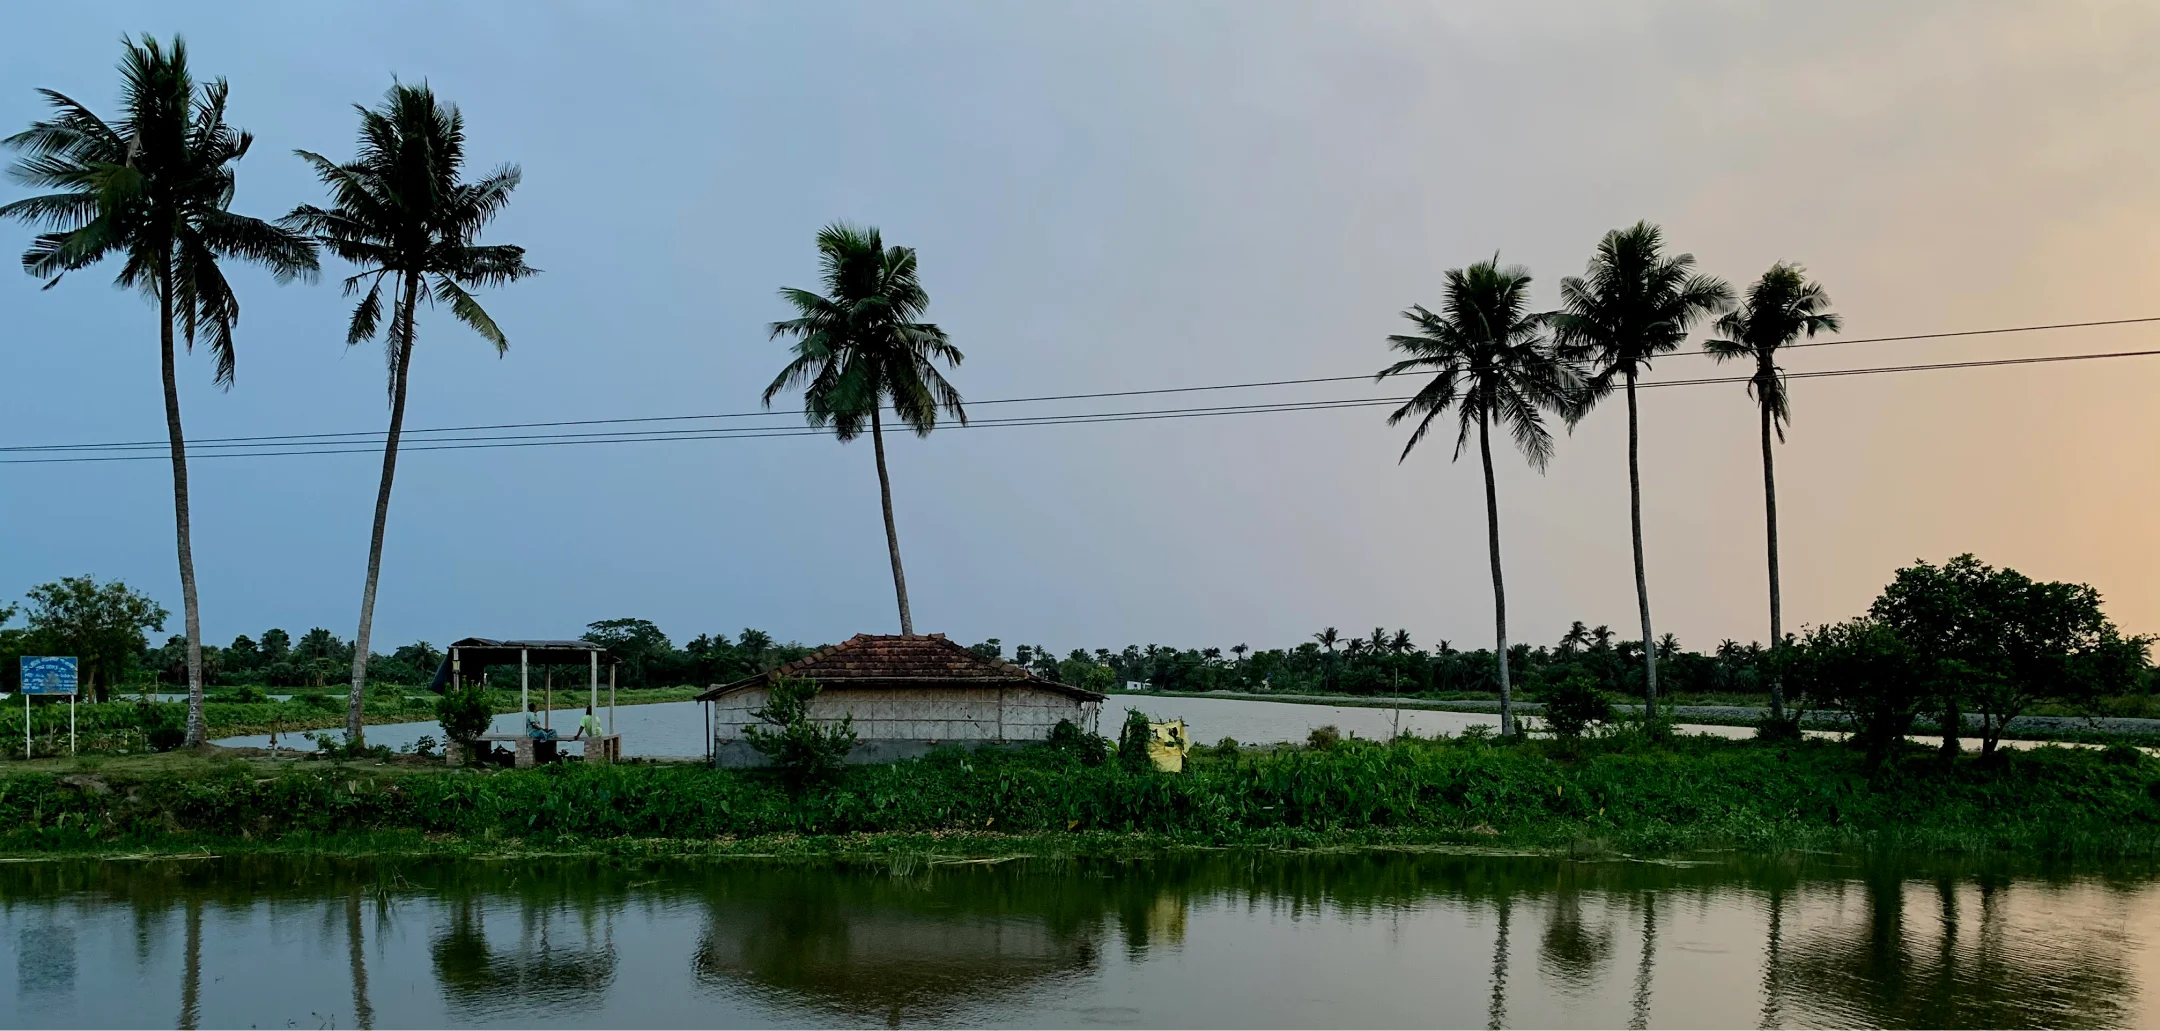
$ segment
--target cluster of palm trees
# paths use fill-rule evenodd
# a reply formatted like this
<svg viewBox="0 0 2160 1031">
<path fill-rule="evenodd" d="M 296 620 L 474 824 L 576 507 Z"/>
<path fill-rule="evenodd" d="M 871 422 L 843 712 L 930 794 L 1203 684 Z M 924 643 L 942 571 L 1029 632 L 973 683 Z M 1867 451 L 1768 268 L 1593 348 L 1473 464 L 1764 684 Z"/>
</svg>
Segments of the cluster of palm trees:
<svg viewBox="0 0 2160 1031">
<path fill-rule="evenodd" d="M 1439 309 L 1416 305 L 1402 313 L 1417 329 L 1387 339 L 1404 356 L 1376 378 L 1425 372 L 1433 376 L 1387 423 L 1415 423 L 1401 456 L 1405 460 L 1441 416 L 1453 409 L 1458 423 L 1455 458 L 1475 439 L 1483 466 L 1503 736 L 1515 734 L 1497 498 L 1490 437 L 1497 423 L 1536 469 L 1544 470 L 1555 448 L 1545 417 L 1555 415 L 1571 427 L 1616 391 L 1626 396 L 1632 546 L 1642 642 L 1655 641 L 1643 549 L 1637 386 L 1656 358 L 1677 350 L 1697 324 L 1713 319 L 1717 336 L 1703 346 L 1716 361 L 1749 360 L 1755 369 L 1747 385 L 1759 408 L 1764 470 L 1772 648 L 1782 643 L 1772 436 L 1781 440 L 1790 415 L 1785 379 L 1777 361 L 1780 349 L 1800 338 L 1842 328 L 1826 294 L 1798 265 L 1780 262 L 1763 274 L 1739 300 L 1728 283 L 1697 271 L 1692 254 L 1668 254 L 1659 227 L 1641 223 L 1605 234 L 1583 276 L 1563 278 L 1559 310 L 1535 311 L 1529 300 L 1530 272 L 1521 266 L 1501 266 L 1498 257 L 1447 272 Z M 1646 715 L 1656 717 L 1658 648 L 1643 648 Z M 1771 716 L 1783 719 L 1782 685 L 1772 680 Z"/>
<path fill-rule="evenodd" d="M 0 206 L 0 214 L 42 227 L 23 256 L 24 270 L 55 285 L 66 274 L 114 257 L 122 259 L 117 285 L 141 290 L 156 302 L 186 639 L 189 701 L 186 744 L 205 741 L 203 656 L 191 538 L 186 452 L 177 389 L 175 336 L 190 349 L 200 336 L 212 353 L 219 387 L 234 383 L 239 303 L 220 266 L 227 259 L 261 264 L 282 283 L 317 276 L 321 249 L 359 267 L 344 283 L 345 293 L 359 297 L 346 329 L 348 345 L 382 336 L 386 343 L 390 415 L 353 661 L 347 735 L 359 744 L 372 615 L 421 301 L 442 305 L 501 351 L 508 340 L 471 292 L 533 275 L 520 247 L 478 244 L 479 231 L 503 209 L 521 177 L 516 166 L 504 166 L 476 182 L 463 180 L 464 125 L 457 108 L 441 104 L 426 85 L 394 84 L 379 109 L 360 108 L 358 155 L 346 164 L 297 150 L 330 190 L 327 206 L 303 205 L 275 223 L 234 213 L 235 164 L 251 150 L 252 136 L 225 123 L 226 81 L 196 82 L 183 40 L 123 40 L 121 107 L 109 120 L 61 92 L 42 89 L 53 115 L 3 141 L 21 155 L 9 171 L 17 181 L 52 191 Z"/>
</svg>

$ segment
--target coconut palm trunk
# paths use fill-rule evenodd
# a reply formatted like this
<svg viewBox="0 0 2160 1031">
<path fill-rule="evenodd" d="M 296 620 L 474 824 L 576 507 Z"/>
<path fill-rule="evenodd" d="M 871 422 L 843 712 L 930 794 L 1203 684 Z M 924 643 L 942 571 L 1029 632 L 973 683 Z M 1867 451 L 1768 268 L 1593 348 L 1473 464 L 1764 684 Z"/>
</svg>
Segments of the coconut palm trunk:
<svg viewBox="0 0 2160 1031">
<path fill-rule="evenodd" d="M 1766 519 L 1766 535 L 1770 633 L 1773 659 L 1778 655 L 1784 640 L 1782 632 L 1778 534 L 1773 445 L 1773 414 L 1769 406 L 1761 405 L 1760 413 Z M 1773 664 L 1770 691 L 1770 707 L 1772 720 L 1782 721 L 1784 717 L 1784 698 L 1781 674 Z M 1773 374 L 1766 368 L 1765 375 Z"/>
<path fill-rule="evenodd" d="M 373 522 L 358 628 L 356 633 L 348 712 L 347 737 L 352 745 L 364 743 L 363 701 L 371 645 L 372 617 L 375 604 L 387 518 L 392 493 L 405 409 L 420 278 L 418 272 L 409 272 L 405 279 L 398 318 L 396 367 L 393 374 L 392 407 Z"/>
<path fill-rule="evenodd" d="M 912 621 L 903 567 L 897 536 L 885 451 L 882 440 L 882 423 L 878 407 L 873 407 L 871 414 L 871 425 L 876 466 L 878 472 L 884 527 L 887 538 L 902 635 L 913 635 Z"/>
<path fill-rule="evenodd" d="M 1497 645 L 1496 653 L 1500 695 L 1501 737 L 1512 737 L 1516 731 L 1512 705 L 1506 611 L 1494 469 L 1489 441 L 1490 415 L 1481 415 L 1479 441 L 1484 477 L 1490 561 L 1494 596 Z"/>
<path fill-rule="evenodd" d="M 189 748 L 205 744 L 208 732 L 204 712 L 204 688 L 197 586 L 192 556 L 190 503 L 185 444 L 177 386 L 171 270 L 169 258 L 159 273 L 161 372 L 172 469 L 178 566 L 182 590 L 186 643 L 189 703 L 184 741 Z"/>
<path fill-rule="evenodd" d="M 1635 580 L 1637 589 L 1645 664 L 1645 717 L 1652 720 L 1656 718 L 1657 702 L 1657 656 L 1646 579 L 1642 524 L 1639 460 L 1639 434 L 1635 374 L 1631 368 L 1625 375 L 1628 421 L 1628 461 L 1630 484 L 1631 524 Z"/>
</svg>

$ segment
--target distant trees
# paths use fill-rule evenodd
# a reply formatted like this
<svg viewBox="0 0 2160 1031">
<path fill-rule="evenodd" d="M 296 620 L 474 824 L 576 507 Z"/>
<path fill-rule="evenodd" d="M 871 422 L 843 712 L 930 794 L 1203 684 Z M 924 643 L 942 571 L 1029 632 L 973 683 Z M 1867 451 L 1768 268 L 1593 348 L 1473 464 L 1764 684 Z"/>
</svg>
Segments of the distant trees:
<svg viewBox="0 0 2160 1031">
<path fill-rule="evenodd" d="M 835 223 L 817 234 L 824 293 L 784 287 L 779 295 L 797 310 L 797 317 L 772 323 L 770 337 L 791 339 L 792 359 L 762 394 L 767 407 L 782 392 L 800 387 L 804 394 L 806 420 L 814 427 L 831 427 L 839 441 L 850 441 L 867 429 L 871 435 L 902 635 L 914 632 L 892 505 L 882 428 L 886 408 L 906 427 L 922 437 L 934 430 L 940 410 L 965 425 L 962 397 L 936 366 L 958 367 L 964 357 L 937 325 L 921 321 L 929 301 L 920 281 L 914 249 L 884 246 L 878 229 Z"/>
<path fill-rule="evenodd" d="M 211 350 L 218 385 L 230 387 L 236 366 L 233 331 L 241 309 L 219 263 L 226 257 L 264 265 L 280 283 L 314 274 L 318 263 L 312 241 L 278 226 L 231 212 L 236 177 L 231 165 L 249 152 L 253 137 L 224 122 L 229 88 L 222 78 L 198 86 L 189 67 L 185 43 L 175 36 L 169 49 L 149 36 L 124 42 L 119 115 L 109 121 L 60 91 L 41 90 L 54 114 L 4 141 L 22 155 L 10 169 L 14 179 L 52 192 L 0 205 L 0 214 L 44 227 L 21 258 L 25 271 L 56 285 L 65 275 L 116 255 L 124 259 L 115 284 L 140 290 L 157 302 L 160 363 L 170 456 L 190 698 L 185 743 L 199 746 L 205 738 L 199 604 L 192 550 L 188 477 L 176 372 L 176 334 L 191 348 L 200 335 Z"/>
<path fill-rule="evenodd" d="M 1543 421 L 1546 412 L 1568 412 L 1579 387 L 1573 374 L 1553 353 L 1544 331 L 1548 316 L 1529 310 L 1530 275 L 1522 266 L 1499 267 L 1496 258 L 1445 273 L 1444 297 L 1438 313 L 1418 304 L 1401 314 L 1418 327 L 1416 332 L 1389 336 L 1390 347 L 1409 356 L 1382 370 L 1378 378 L 1417 372 L 1430 372 L 1433 378 L 1388 418 L 1389 425 L 1415 419 L 1415 427 L 1398 461 L 1406 459 L 1439 417 L 1454 409 L 1459 427 L 1453 456 L 1458 459 L 1474 433 L 1483 467 L 1496 637 L 1496 657 L 1502 737 L 1515 734 L 1509 667 L 1505 595 L 1496 489 L 1490 441 L 1491 428 L 1499 423 L 1535 469 L 1544 470 L 1554 446 Z M 1381 630 L 1375 630 L 1371 645 L 1376 653 L 1389 645 Z"/>
<path fill-rule="evenodd" d="M 384 312 L 383 283 L 392 286 L 385 346 L 390 414 L 370 539 L 351 673 L 347 726 L 348 741 L 356 746 L 363 740 L 362 704 L 387 516 L 396 470 L 420 300 L 442 304 L 501 353 L 509 347 L 506 335 L 470 291 L 535 275 L 520 246 L 477 244 L 480 231 L 502 211 L 522 176 L 516 165 L 505 165 L 474 183 L 463 180 L 465 128 L 458 108 L 440 103 L 426 84 L 392 86 L 379 110 L 360 109 L 359 156 L 342 165 L 310 151 L 298 151 L 332 193 L 329 208 L 303 204 L 284 218 L 284 224 L 313 235 L 327 250 L 361 269 L 345 280 L 345 293 L 362 295 L 349 320 L 347 346 L 376 337 Z"/>
<path fill-rule="evenodd" d="M 0 631 L 0 661 L 6 661 L 9 682 L 19 679 L 18 657 L 27 654 L 71 656 L 78 658 L 78 689 L 87 699 L 103 701 L 141 665 L 148 631 L 162 630 L 170 613 L 161 605 L 116 580 L 101 584 L 89 576 L 66 578 L 34 587 L 28 592 L 24 631 Z M 0 607 L 10 617 L 18 610 L 14 606 Z"/>
</svg>

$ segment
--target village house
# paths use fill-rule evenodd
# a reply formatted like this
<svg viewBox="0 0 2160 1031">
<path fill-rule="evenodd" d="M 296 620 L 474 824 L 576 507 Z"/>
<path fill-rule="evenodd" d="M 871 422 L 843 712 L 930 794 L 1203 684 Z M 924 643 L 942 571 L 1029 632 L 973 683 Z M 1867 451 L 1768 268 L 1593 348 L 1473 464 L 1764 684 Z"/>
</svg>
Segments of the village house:
<svg viewBox="0 0 2160 1031">
<path fill-rule="evenodd" d="M 745 730 L 761 723 L 755 713 L 766 705 L 772 685 L 782 677 L 815 680 L 823 690 L 811 703 L 810 718 L 822 721 L 850 718 L 859 743 L 848 758 L 855 763 L 882 762 L 924 754 L 939 745 L 994 746 L 1045 740 L 1061 720 L 1092 731 L 1105 695 L 1044 679 L 1015 664 L 977 654 L 937 634 L 925 635 L 859 635 L 768 672 L 712 688 L 696 697 L 707 704 L 712 759 L 717 766 L 760 766 L 765 758 L 748 744 Z"/>
</svg>

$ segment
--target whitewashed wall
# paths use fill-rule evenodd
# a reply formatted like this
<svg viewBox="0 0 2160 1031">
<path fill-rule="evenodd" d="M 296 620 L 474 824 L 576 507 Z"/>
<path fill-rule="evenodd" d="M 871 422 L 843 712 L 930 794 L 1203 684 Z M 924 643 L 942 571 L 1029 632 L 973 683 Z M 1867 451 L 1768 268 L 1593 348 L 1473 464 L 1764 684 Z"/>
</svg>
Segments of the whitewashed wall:
<svg viewBox="0 0 2160 1031">
<path fill-rule="evenodd" d="M 1061 719 L 1086 729 L 1089 723 L 1081 702 L 1063 694 L 1025 686 L 983 688 L 855 688 L 827 690 L 811 702 L 811 718 L 821 721 L 852 717 L 855 735 L 865 741 L 891 740 L 955 742 L 1044 740 Z M 745 727 L 760 723 L 753 714 L 768 702 L 767 688 L 749 688 L 714 701 L 714 740 L 722 742 L 743 739 Z"/>
</svg>

